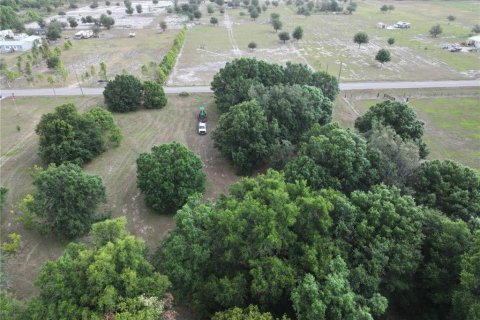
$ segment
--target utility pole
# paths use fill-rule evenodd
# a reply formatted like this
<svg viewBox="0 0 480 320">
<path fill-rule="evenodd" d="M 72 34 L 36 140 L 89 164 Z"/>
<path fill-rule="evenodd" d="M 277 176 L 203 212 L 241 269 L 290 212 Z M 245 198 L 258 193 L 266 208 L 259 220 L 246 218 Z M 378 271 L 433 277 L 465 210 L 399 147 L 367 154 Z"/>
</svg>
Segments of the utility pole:
<svg viewBox="0 0 480 320">
<path fill-rule="evenodd" d="M 79 80 L 76 70 L 76 68 L 74 68 L 74 71 L 77 81 L 78 84 L 82 94 L 83 97 L 84 95 L 84 93 L 80 83 Z"/>
<path fill-rule="evenodd" d="M 341 60 L 340 65 L 340 67 L 338 77 L 338 81 L 340 81 L 341 74 L 342 70 L 343 63 Z"/>
</svg>

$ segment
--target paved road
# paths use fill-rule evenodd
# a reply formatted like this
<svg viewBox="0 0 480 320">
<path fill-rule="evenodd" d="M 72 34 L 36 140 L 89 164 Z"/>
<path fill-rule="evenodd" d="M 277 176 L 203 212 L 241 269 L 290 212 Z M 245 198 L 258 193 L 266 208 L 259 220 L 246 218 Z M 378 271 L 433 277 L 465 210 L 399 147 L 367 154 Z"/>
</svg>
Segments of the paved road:
<svg viewBox="0 0 480 320">
<path fill-rule="evenodd" d="M 366 90 L 371 89 L 375 90 L 386 89 L 404 89 L 415 88 L 419 89 L 426 88 L 448 88 L 471 87 L 480 87 L 480 80 L 460 80 L 458 81 L 426 81 L 412 82 L 408 81 L 390 82 L 376 82 L 342 83 L 340 85 L 340 90 Z M 14 95 L 17 96 L 49 96 L 54 95 L 54 89 L 2 89 L 1 92 L 3 98 Z M 182 92 L 197 93 L 207 93 L 212 92 L 209 86 L 188 86 L 184 87 L 165 87 L 164 89 L 166 93 L 178 93 Z M 81 95 L 82 93 L 81 89 L 77 87 L 73 88 L 55 88 L 55 94 L 63 96 Z M 83 88 L 83 94 L 88 95 L 101 95 L 104 89 L 102 88 Z"/>
</svg>

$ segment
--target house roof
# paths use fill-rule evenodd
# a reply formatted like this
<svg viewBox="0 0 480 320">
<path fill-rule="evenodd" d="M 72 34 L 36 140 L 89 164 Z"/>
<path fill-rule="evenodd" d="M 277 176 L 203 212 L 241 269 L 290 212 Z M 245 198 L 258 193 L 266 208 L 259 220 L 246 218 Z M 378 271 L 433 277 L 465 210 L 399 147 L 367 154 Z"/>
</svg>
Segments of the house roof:
<svg viewBox="0 0 480 320">
<path fill-rule="evenodd" d="M 470 41 L 480 42 L 480 35 L 476 36 L 473 36 L 468 38 L 469 42 Z"/>
</svg>

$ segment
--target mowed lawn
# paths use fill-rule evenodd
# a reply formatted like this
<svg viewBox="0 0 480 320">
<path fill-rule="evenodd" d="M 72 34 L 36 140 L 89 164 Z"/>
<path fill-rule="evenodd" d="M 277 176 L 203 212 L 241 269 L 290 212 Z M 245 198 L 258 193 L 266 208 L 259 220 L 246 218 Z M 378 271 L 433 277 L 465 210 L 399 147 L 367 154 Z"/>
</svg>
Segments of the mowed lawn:
<svg viewBox="0 0 480 320">
<path fill-rule="evenodd" d="M 410 99 L 409 105 L 415 110 L 419 119 L 425 123 L 425 132 L 424 139 L 428 146 L 430 151 L 428 159 L 452 159 L 470 167 L 480 170 L 480 100 L 476 97 L 440 97 L 416 98 Z M 382 94 L 379 99 L 360 99 L 351 101 L 347 93 L 347 100 L 342 95 L 337 99 L 336 104 L 334 119 L 339 122 L 344 126 L 352 128 L 356 117 L 356 112 L 362 114 L 366 112 L 370 106 L 383 101 Z"/>
<path fill-rule="evenodd" d="M 206 199 L 214 199 L 221 193 L 227 192 L 229 185 L 239 179 L 235 174 L 233 169 L 212 145 L 211 133 L 217 122 L 218 117 L 211 95 L 193 95 L 189 97 L 180 97 L 176 95 L 168 95 L 168 106 L 161 110 L 145 110 L 124 114 L 115 114 L 115 118 L 122 130 L 124 137 L 120 147 L 107 151 L 83 167 L 87 172 L 101 176 L 107 191 L 107 203 L 98 210 L 102 212 L 110 213 L 112 217 L 127 216 L 127 229 L 137 236 L 142 237 L 151 248 L 155 248 L 168 231 L 174 227 L 173 214 L 163 215 L 155 213 L 145 206 L 143 197 L 136 185 L 136 160 L 141 152 L 150 152 L 152 146 L 173 141 L 178 141 L 186 145 L 203 159 L 207 180 Z M 43 165 L 37 154 L 38 146 L 38 138 L 34 130 L 42 114 L 52 111 L 54 107 L 67 102 L 74 102 L 80 111 L 84 111 L 104 103 L 101 97 L 88 98 L 82 97 L 39 97 L 37 98 L 16 98 L 16 107 L 11 99 L 3 100 L 1 106 L 1 184 L 9 189 L 7 200 L 1 222 L 1 232 L 3 241 L 9 233 L 15 232 L 22 235 L 22 248 L 20 253 L 10 259 L 6 269 L 10 279 L 12 292 L 20 298 L 31 296 L 35 291 L 32 284 L 39 267 L 48 259 L 54 259 L 60 255 L 66 243 L 49 236 L 42 236 L 27 230 L 14 220 L 18 217 L 14 205 L 33 189 L 28 171 L 35 165 Z M 206 136 L 198 136 L 196 115 L 200 105 L 205 105 L 208 113 L 208 132 Z"/>
</svg>

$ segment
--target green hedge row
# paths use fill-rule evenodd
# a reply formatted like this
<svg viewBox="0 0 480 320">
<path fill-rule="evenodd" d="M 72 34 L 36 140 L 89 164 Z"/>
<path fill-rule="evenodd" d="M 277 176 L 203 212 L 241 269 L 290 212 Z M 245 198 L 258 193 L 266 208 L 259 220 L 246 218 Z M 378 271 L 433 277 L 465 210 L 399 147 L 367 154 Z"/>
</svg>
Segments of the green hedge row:
<svg viewBox="0 0 480 320">
<path fill-rule="evenodd" d="M 175 64 L 176 59 L 182 47 L 185 38 L 187 30 L 185 26 L 177 35 L 174 40 L 173 46 L 171 48 L 165 56 L 160 64 L 160 69 L 163 74 L 159 78 L 160 83 L 165 83 L 168 76 L 173 68 Z"/>
</svg>

